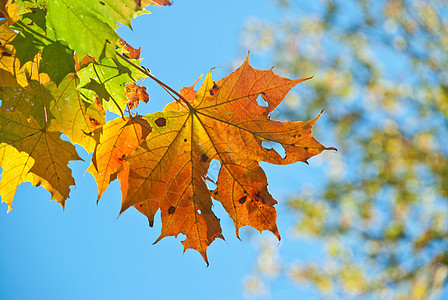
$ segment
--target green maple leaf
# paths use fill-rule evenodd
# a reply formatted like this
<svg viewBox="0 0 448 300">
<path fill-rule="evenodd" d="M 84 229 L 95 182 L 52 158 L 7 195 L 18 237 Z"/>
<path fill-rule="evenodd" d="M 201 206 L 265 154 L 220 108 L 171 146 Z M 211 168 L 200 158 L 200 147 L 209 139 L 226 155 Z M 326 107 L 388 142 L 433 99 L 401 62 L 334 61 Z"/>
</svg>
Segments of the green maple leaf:
<svg viewBox="0 0 448 300">
<path fill-rule="evenodd" d="M 53 28 L 56 36 L 59 39 L 65 40 L 72 49 L 77 52 L 78 57 L 82 58 L 85 54 L 98 58 L 104 55 L 106 57 L 115 57 L 115 46 L 119 37 L 115 31 L 116 23 L 119 22 L 126 25 L 131 26 L 131 19 L 137 16 L 143 12 L 141 8 L 135 4 L 134 0 L 106 0 L 93 2 L 86 0 L 61 0 L 47 2 L 48 11 L 47 26 Z"/>
<path fill-rule="evenodd" d="M 72 50 L 63 45 L 59 42 L 55 42 L 44 47 L 42 53 L 42 60 L 40 66 L 40 72 L 44 72 L 48 74 L 52 81 L 54 81 L 58 85 L 68 73 L 75 72 L 75 67 L 74 54 Z"/>
</svg>

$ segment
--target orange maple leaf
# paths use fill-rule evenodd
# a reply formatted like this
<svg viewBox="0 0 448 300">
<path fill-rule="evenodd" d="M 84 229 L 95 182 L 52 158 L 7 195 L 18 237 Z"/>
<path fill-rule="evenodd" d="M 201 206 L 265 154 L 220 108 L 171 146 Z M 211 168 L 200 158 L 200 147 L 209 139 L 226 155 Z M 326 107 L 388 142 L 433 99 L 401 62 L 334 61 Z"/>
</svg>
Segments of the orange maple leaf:
<svg viewBox="0 0 448 300">
<path fill-rule="evenodd" d="M 106 123 L 103 129 L 99 144 L 96 148 L 93 155 L 92 162 L 87 171 L 91 173 L 96 180 L 98 187 L 98 201 L 102 194 L 106 189 L 111 181 L 118 177 L 124 189 L 129 171 L 128 163 L 123 159 L 128 155 L 133 152 L 152 130 L 151 126 L 144 120 L 138 117 L 120 119 L 119 118 Z"/>
<path fill-rule="evenodd" d="M 167 105 L 162 112 L 150 114 L 143 117 L 152 129 L 133 152 L 120 158 L 129 170 L 121 183 L 123 199 L 121 213 L 133 205 L 147 216 L 151 226 L 157 209 L 161 210 L 162 227 L 161 234 L 156 242 L 167 236 L 176 236 L 181 233 L 187 236 L 183 242 L 184 250 L 191 248 L 199 251 L 207 263 L 206 248 L 217 238 L 223 238 L 219 220 L 212 211 L 212 197 L 221 202 L 235 224 L 237 233 L 242 226 L 250 226 L 260 231 L 269 230 L 281 239 L 276 224 L 276 202 L 268 191 L 266 175 L 259 165 L 260 161 L 278 164 L 289 164 L 299 161 L 306 162 L 311 157 L 329 149 L 314 139 L 311 130 L 320 115 L 307 122 L 282 122 L 270 120 L 269 114 L 279 105 L 291 88 L 309 78 L 296 79 L 292 80 L 278 76 L 272 70 L 264 71 L 251 68 L 247 58 L 242 66 L 216 83 L 208 73 L 200 89 L 196 92 L 193 86 L 181 89 L 179 100 Z M 206 183 L 210 162 L 217 159 L 221 165 L 215 190 L 210 191 Z M 287 154 L 283 157 L 273 149 L 267 149 L 261 145 L 263 141 L 280 143 Z M 98 182 L 107 182 L 111 176 L 106 173 L 96 178 Z M 257 104 L 258 95 L 268 103 L 267 107 Z M 96 157 L 98 165 L 103 164 L 102 157 Z M 110 147 L 107 153 L 114 151 Z"/>
</svg>

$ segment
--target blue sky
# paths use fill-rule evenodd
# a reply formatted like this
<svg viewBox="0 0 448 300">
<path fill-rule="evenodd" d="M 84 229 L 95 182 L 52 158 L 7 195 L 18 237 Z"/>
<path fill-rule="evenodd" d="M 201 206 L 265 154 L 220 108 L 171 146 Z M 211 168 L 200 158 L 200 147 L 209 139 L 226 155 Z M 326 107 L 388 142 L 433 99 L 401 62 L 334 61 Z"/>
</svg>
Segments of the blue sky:
<svg viewBox="0 0 448 300">
<path fill-rule="evenodd" d="M 152 246 L 160 232 L 160 219 L 156 218 L 155 228 L 149 228 L 144 216 L 131 209 L 118 218 L 121 201 L 118 181 L 113 182 L 96 206 L 97 187 L 92 176 L 85 174 L 90 156 L 82 149 L 78 148 L 80 155 L 87 161 L 70 163 L 77 185 L 73 188 L 64 212 L 43 188 L 35 188 L 26 183 L 19 187 L 13 205 L 14 209 L 7 215 L 7 204 L 0 204 L 0 255 L 1 259 L 0 278 L 0 299 L 243 299 L 243 280 L 252 272 L 257 260 L 257 241 L 273 235 L 267 232 L 260 235 L 253 229 L 242 229 L 242 242 L 235 237 L 233 223 L 219 204 L 213 208 L 221 221 L 226 241 L 217 240 L 208 249 L 210 265 L 208 269 L 198 252 L 189 250 L 182 256 L 183 247 L 179 239 L 169 237 Z M 217 66 L 223 67 L 212 72 L 216 79 L 228 74 L 233 63 L 243 61 L 249 49 L 239 47 L 239 34 L 245 22 L 252 16 L 275 21 L 282 17 L 271 1 L 264 0 L 232 1 L 177 0 L 171 7 L 149 9 L 153 14 L 139 17 L 133 23 L 133 31 L 123 27 L 119 31 L 123 38 L 134 47 L 142 47 L 143 66 L 150 68 L 153 74 L 177 90 L 190 85 L 202 74 Z M 266 166 L 270 191 L 280 203 L 301 184 L 303 176 L 311 176 L 318 173 L 319 167 L 312 158 L 311 165 L 297 164 L 289 166 Z M 275 244 L 285 257 L 318 257 L 321 253 L 312 245 L 301 243 L 291 238 L 290 227 L 294 216 L 288 213 L 285 205 L 280 204 L 278 220 L 282 241 Z M 299 289 L 283 279 L 271 282 L 268 299 L 285 299 L 316 296 L 308 289 Z M 161 110 L 172 99 L 160 88 L 146 79 L 145 84 L 149 87 L 150 103 L 138 111 L 142 114 Z M 267 69 L 272 65 L 263 65 L 264 58 L 253 55 L 251 62 L 256 68 Z M 300 93 L 300 85 L 295 89 Z"/>
</svg>

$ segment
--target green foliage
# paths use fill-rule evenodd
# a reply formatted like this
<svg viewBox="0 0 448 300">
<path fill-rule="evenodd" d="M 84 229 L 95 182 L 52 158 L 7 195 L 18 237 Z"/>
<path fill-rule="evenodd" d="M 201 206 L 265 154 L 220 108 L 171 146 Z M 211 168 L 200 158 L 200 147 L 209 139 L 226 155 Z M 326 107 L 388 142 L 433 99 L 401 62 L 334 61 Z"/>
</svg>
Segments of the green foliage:
<svg viewBox="0 0 448 300">
<path fill-rule="evenodd" d="M 23 0 L 3 5 L 2 11 L 8 12 L 0 22 L 0 98 L 2 102 L 0 109 L 0 146 L 2 174 L 1 187 L 2 200 L 11 206 L 16 188 L 20 183 L 28 181 L 35 185 L 42 185 L 52 194 L 52 198 L 63 205 L 69 196 L 70 188 L 75 182 L 67 165 L 69 161 L 80 159 L 73 144 L 78 144 L 90 152 L 94 150 L 106 120 L 104 107 L 122 115 L 127 103 L 125 84 L 143 78 L 144 74 L 116 55 L 116 49 L 120 50 L 121 45 L 117 43 L 119 38 L 115 31 L 118 22 L 130 26 L 132 18 L 147 12 L 132 0 L 107 0 L 94 2 L 65 0 L 57 1 L 29 1 Z M 83 88 L 88 83 L 97 83 L 96 87 L 89 90 Z M 65 134 L 73 143 L 62 140 L 60 135 Z M 135 59 L 131 62 L 138 66 L 140 61 Z"/>
<path fill-rule="evenodd" d="M 374 298 L 409 299 L 428 299 L 440 291 L 448 273 L 447 257 L 448 219 L 448 149 L 445 144 L 448 139 L 448 80 L 445 72 L 448 61 L 448 7 L 445 1 L 395 0 L 379 1 L 320 1 L 311 5 L 286 0 L 277 2 L 285 17 L 281 25 L 257 20 L 248 23 L 242 38 L 248 43 L 255 40 L 258 49 L 271 52 L 276 66 L 285 74 L 296 76 L 315 75 L 304 94 L 289 96 L 284 114 L 287 118 L 307 118 L 325 106 L 329 116 L 320 130 L 331 136 L 337 136 L 342 155 L 333 158 L 325 176 L 325 189 L 303 190 L 289 201 L 290 206 L 299 216 L 296 227 L 298 236 L 310 236 L 326 244 L 327 254 L 322 262 L 306 262 L 300 266 L 290 265 L 291 275 L 294 281 L 312 283 L 331 299 L 339 296 L 343 299 L 369 295 Z"/>
<path fill-rule="evenodd" d="M 95 9 L 91 8 L 90 1 L 84 1 L 64 0 L 62 1 L 50 1 L 47 3 L 48 11 L 47 26 L 53 29 L 57 39 L 66 41 L 72 50 L 77 52 L 78 56 L 90 55 L 97 58 L 102 56 L 111 57 L 115 57 L 115 45 L 119 37 L 115 31 L 115 22 L 111 22 L 112 16 L 107 15 L 106 9 L 100 9 L 99 5 L 95 0 Z M 114 15 L 121 20 L 121 16 Z M 113 1 L 104 1 L 108 3 Z M 102 15 L 101 12 L 106 13 Z"/>
<path fill-rule="evenodd" d="M 80 79 L 79 87 L 95 91 L 101 98 L 107 100 L 104 103 L 104 108 L 120 115 L 122 109 L 125 107 L 128 100 L 125 91 L 125 84 L 131 82 L 136 81 L 146 76 L 145 74 L 134 68 L 127 62 L 118 56 L 116 59 L 108 58 L 104 58 L 99 62 L 92 62 L 78 72 L 78 75 Z M 132 60 L 134 63 L 139 64 L 140 60 Z"/>
</svg>

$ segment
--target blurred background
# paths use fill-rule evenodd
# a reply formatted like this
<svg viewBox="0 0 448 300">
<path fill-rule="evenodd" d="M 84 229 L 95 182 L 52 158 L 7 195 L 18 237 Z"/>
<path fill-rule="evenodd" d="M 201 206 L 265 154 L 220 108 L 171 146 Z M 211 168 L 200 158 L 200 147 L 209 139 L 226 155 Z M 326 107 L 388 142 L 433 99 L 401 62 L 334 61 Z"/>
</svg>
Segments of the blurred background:
<svg viewBox="0 0 448 300">
<path fill-rule="evenodd" d="M 316 160 L 325 161 L 320 168 L 322 174 L 303 177 L 303 185 L 286 199 L 288 210 L 297 216 L 292 225 L 298 239 L 310 242 L 322 248 L 323 252 L 313 260 L 295 255 L 284 255 L 272 244 L 263 245 L 256 271 L 258 283 L 268 285 L 267 274 L 316 288 L 322 297 L 346 299 L 350 298 L 385 299 L 448 299 L 448 293 L 442 294 L 448 270 L 447 216 L 448 184 L 448 1 L 407 1 L 399 0 L 377 1 L 275 1 L 277 9 L 282 12 L 282 19 L 277 23 L 258 17 L 247 22 L 241 36 L 242 49 L 250 48 L 258 55 L 268 58 L 284 76 L 300 77 L 311 74 L 315 77 L 295 92 L 290 93 L 279 116 L 288 119 L 308 119 L 313 117 L 320 108 L 327 109 L 313 132 L 327 143 L 335 141 L 339 150 L 338 155 L 328 154 Z M 274 258 L 276 264 L 268 266 Z"/>
<path fill-rule="evenodd" d="M 309 120 L 325 108 L 324 113 L 314 127 L 314 136 L 325 145 L 337 147 L 339 152 L 325 152 L 309 161 L 310 165 L 296 164 L 285 166 L 262 165 L 268 176 L 269 189 L 278 203 L 278 226 L 283 239 L 279 243 L 271 233 L 245 228 L 241 231 L 242 242 L 235 237 L 233 224 L 219 203 L 214 201 L 214 210 L 221 221 L 226 241 L 215 241 L 208 250 L 210 265 L 208 269 L 199 254 L 189 249 L 183 256 L 180 239 L 166 238 L 154 246 L 160 231 L 160 215 L 156 216 L 155 228 L 149 228 L 145 217 L 132 208 L 117 219 L 121 201 L 118 181 L 114 181 L 96 206 L 97 189 L 92 176 L 84 174 L 92 155 L 77 147 L 85 162 L 70 163 L 77 185 L 63 211 L 44 189 L 22 184 L 16 195 L 12 211 L 7 215 L 7 204 L 0 205 L 0 258 L 0 299 L 339 299 L 448 299 L 445 283 L 448 272 L 448 122 L 448 5 L 447 1 L 399 0 L 372 1 L 230 0 L 224 2 L 197 0 L 177 0 L 172 6 L 163 8 L 148 7 L 154 14 L 142 16 L 133 21 L 133 30 L 121 26 L 118 33 L 133 47 L 142 47 L 143 66 L 150 68 L 153 74 L 177 90 L 190 85 L 202 74 L 217 66 L 213 73 L 215 79 L 222 78 L 242 63 L 249 50 L 251 65 L 262 70 L 273 66 L 276 73 L 291 78 L 315 76 L 292 90 L 272 118 L 282 120 Z M 171 99 L 160 87 L 146 80 L 151 103 L 138 108 L 140 115 L 161 110 Z"/>
</svg>

